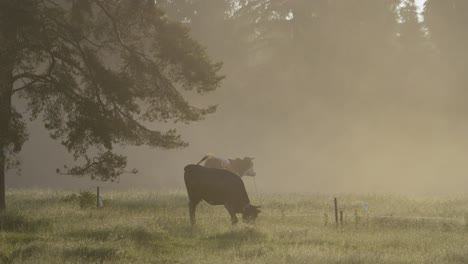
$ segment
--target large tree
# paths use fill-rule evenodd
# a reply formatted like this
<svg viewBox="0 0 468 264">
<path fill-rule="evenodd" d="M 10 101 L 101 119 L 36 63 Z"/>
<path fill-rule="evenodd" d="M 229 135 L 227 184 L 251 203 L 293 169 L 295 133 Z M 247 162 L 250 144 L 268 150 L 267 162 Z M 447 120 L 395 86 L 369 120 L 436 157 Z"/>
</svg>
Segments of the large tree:
<svg viewBox="0 0 468 264">
<path fill-rule="evenodd" d="M 5 171 L 16 164 L 16 157 L 27 137 L 25 120 L 18 109 L 18 103 L 27 104 L 28 115 L 33 119 L 40 118 L 53 139 L 59 140 L 73 155 L 78 165 L 60 172 L 73 175 L 89 175 L 92 179 L 113 180 L 126 171 L 127 164 L 125 156 L 114 152 L 115 145 L 145 145 L 164 148 L 180 148 L 187 145 L 174 129 L 166 131 L 154 131 L 145 126 L 148 122 L 189 122 L 201 120 L 205 115 L 215 111 L 215 106 L 196 107 L 188 103 L 183 93 L 190 91 L 201 93 L 212 91 L 218 87 L 223 77 L 218 74 L 221 65 L 210 60 L 201 46 L 190 37 L 188 29 L 177 22 L 171 22 L 152 0 L 0 0 L 0 127 L 0 200 L 0 210 L 5 208 Z"/>
</svg>

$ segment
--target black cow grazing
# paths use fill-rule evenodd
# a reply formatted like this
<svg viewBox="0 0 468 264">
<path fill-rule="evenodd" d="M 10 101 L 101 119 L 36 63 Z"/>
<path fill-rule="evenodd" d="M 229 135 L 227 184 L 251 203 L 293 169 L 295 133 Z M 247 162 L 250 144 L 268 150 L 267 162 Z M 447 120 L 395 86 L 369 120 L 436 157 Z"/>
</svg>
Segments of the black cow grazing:
<svg viewBox="0 0 468 264">
<path fill-rule="evenodd" d="M 238 158 L 234 159 L 225 159 L 217 157 L 210 155 L 203 157 L 199 164 L 203 161 L 205 161 L 204 166 L 208 168 L 212 168 L 225 169 L 237 173 L 240 177 L 247 176 L 256 176 L 256 172 L 254 170 L 253 157 L 245 157 L 242 159 Z"/>
<path fill-rule="evenodd" d="M 255 220 L 260 212 L 259 207 L 251 205 L 242 179 L 236 174 L 230 171 L 222 169 L 208 168 L 198 165 L 191 164 L 184 167 L 184 178 L 189 200 L 189 211 L 191 224 L 195 225 L 195 213 L 196 207 L 202 199 L 212 205 L 224 205 L 231 217 L 232 224 L 236 224 L 238 221 L 236 214 L 241 213 L 244 221 Z"/>
</svg>

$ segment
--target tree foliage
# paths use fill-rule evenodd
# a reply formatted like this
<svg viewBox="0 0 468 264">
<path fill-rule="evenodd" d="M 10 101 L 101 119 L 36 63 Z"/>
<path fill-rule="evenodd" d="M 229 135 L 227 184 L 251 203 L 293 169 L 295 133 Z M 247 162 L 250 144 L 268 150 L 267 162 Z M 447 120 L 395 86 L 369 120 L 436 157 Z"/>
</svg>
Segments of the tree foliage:
<svg viewBox="0 0 468 264">
<path fill-rule="evenodd" d="M 190 104 L 184 97 L 184 91 L 194 91 L 201 94 L 215 90 L 223 78 L 218 73 L 222 64 L 212 62 L 203 47 L 190 37 L 188 28 L 177 22 L 173 22 L 156 6 L 155 1 L 143 0 L 136 1 L 130 0 L 27 0 L 23 1 L 5 0 L 0 2 L 0 34 L 2 66 L 11 78 L 0 76 L 7 85 L 1 88 L 5 91 L 9 88 L 11 97 L 17 95 L 27 102 L 27 108 L 33 119 L 41 118 L 53 139 L 58 139 L 76 159 L 85 163 L 68 169 L 64 173 L 75 175 L 89 175 L 93 178 L 104 180 L 113 180 L 126 171 L 126 157 L 113 152 L 116 145 L 145 145 L 164 148 L 181 148 L 187 146 L 175 129 L 164 131 L 151 130 L 144 125 L 148 122 L 194 122 L 215 111 L 216 106 L 197 107 Z M 21 148 L 22 143 L 26 140 L 25 121 L 18 112 L 11 110 L 12 115 L 8 126 L 8 134 L 2 143 L 9 151 L 7 156 L 10 160 Z M 9 92 L 1 92 L 3 97 Z"/>
</svg>

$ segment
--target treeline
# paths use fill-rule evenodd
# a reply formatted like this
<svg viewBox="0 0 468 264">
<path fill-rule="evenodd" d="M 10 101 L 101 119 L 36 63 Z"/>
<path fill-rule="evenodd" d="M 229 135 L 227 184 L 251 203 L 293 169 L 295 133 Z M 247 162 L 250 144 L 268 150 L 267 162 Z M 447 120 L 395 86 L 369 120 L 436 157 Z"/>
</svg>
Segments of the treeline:
<svg viewBox="0 0 468 264">
<path fill-rule="evenodd" d="M 453 92 L 465 96 L 462 88 L 466 82 L 464 71 L 468 54 L 466 45 L 468 33 L 466 28 L 468 5 L 465 0 L 430 0 L 426 3 L 424 13 L 420 15 L 414 0 L 333 0 L 302 0 L 280 1 L 258 0 L 254 1 L 238 0 L 188 0 L 184 1 L 158 1 L 171 18 L 181 21 L 190 27 L 194 36 L 208 46 L 210 53 L 226 62 L 227 71 L 237 80 L 245 81 L 245 86 L 259 86 L 272 87 L 282 84 L 293 90 L 298 89 L 308 90 L 308 94 L 352 96 L 362 92 L 369 93 L 379 92 L 386 95 L 387 99 L 407 95 L 424 97 L 425 92 L 435 92 L 439 89 L 453 88 Z M 258 78 L 265 75 L 269 78 Z"/>
</svg>

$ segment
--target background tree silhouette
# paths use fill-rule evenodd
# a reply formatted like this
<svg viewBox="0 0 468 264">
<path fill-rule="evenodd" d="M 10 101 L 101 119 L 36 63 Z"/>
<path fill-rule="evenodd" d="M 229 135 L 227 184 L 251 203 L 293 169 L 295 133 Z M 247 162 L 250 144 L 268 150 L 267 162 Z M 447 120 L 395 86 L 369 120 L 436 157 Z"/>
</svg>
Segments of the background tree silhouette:
<svg viewBox="0 0 468 264">
<path fill-rule="evenodd" d="M 409 175 L 430 175 L 459 166 L 442 155 L 441 149 L 450 148 L 459 151 L 448 138 L 457 133 L 453 126 L 464 113 L 464 87 L 463 58 L 466 54 L 463 27 L 463 1 L 428 0 L 425 14 L 421 14 L 418 6 L 414 0 L 389 0 L 383 1 L 361 0 L 342 1 L 302 0 L 280 1 L 259 0 L 251 1 L 218 1 L 215 8 L 206 1 L 167 1 L 171 10 L 187 10 L 184 14 L 174 12 L 195 32 L 201 32 L 205 26 L 195 20 L 213 18 L 209 31 L 194 35 L 224 61 L 227 78 L 225 86 L 245 97 L 233 99 L 237 102 L 230 114 L 233 119 L 237 114 L 239 120 L 254 120 L 251 127 L 265 133 L 264 143 L 254 142 L 265 149 L 260 152 L 264 160 L 281 159 L 272 154 L 277 147 L 289 148 L 298 160 L 318 152 L 315 165 L 297 164 L 292 161 L 286 166 L 297 168 L 297 175 L 314 173 L 323 176 L 317 184 L 326 185 L 327 178 L 352 186 L 347 180 L 355 179 L 357 183 L 362 175 L 377 175 L 385 179 L 393 179 L 405 173 L 393 173 L 400 167 Z M 212 16 L 195 17 L 193 6 L 197 6 L 195 14 L 202 14 L 201 9 L 210 10 Z M 283 172 L 271 169 L 271 174 L 287 174 L 286 168 Z M 434 160 L 430 167 L 426 166 L 422 160 Z M 180 5 L 193 5 L 189 8 L 176 8 Z M 419 162 L 408 166 L 408 159 Z M 304 183 L 312 181 L 304 176 Z M 451 70 L 457 64 L 457 72 Z M 282 176 L 276 176 L 279 184 Z M 295 182 L 301 182 L 298 175 Z"/>
</svg>

